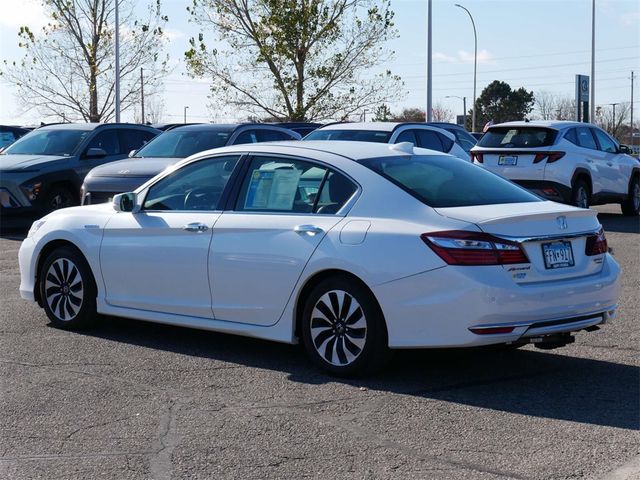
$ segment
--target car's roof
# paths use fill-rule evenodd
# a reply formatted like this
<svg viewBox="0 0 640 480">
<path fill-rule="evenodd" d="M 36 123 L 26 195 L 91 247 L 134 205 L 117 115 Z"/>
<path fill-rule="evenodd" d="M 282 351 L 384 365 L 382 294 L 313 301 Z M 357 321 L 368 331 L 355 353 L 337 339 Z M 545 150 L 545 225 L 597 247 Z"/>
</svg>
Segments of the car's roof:
<svg viewBox="0 0 640 480">
<path fill-rule="evenodd" d="M 333 123 L 318 128 L 324 130 L 360 130 L 375 131 L 392 132 L 397 127 L 403 124 L 402 122 L 346 122 L 342 123 Z"/>
<path fill-rule="evenodd" d="M 321 141 L 301 141 L 288 141 L 242 144 L 218 148 L 197 154 L 198 158 L 212 153 L 231 152 L 282 153 L 313 157 L 316 152 L 330 153 L 357 161 L 372 158 L 397 157 L 403 155 L 447 155 L 441 152 L 414 147 L 409 143 L 391 144 L 383 143 L 352 141 L 337 141 L 333 140 Z"/>
<path fill-rule="evenodd" d="M 176 126 L 167 131 L 173 132 L 192 131 L 223 131 L 230 132 L 236 129 L 241 124 L 194 124 L 190 125 Z"/>
<path fill-rule="evenodd" d="M 59 123 L 57 124 L 46 125 L 38 128 L 38 130 L 78 130 L 91 131 L 103 126 L 116 127 L 128 127 L 143 128 L 143 129 L 156 131 L 158 130 L 150 126 L 132 123 Z"/>
<path fill-rule="evenodd" d="M 506 122 L 492 125 L 490 128 L 503 127 L 541 127 L 559 129 L 567 128 L 577 126 L 595 126 L 587 123 L 571 121 L 553 120 L 536 120 L 534 121 L 518 121 Z"/>
</svg>

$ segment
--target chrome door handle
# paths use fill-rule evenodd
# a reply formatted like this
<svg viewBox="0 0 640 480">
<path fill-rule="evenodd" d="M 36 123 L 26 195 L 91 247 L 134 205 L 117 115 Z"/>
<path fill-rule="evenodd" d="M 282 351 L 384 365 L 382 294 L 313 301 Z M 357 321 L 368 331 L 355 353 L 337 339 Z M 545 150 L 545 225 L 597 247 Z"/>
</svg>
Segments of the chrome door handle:
<svg viewBox="0 0 640 480">
<path fill-rule="evenodd" d="M 196 223 L 198 222 L 194 223 L 190 223 L 182 227 L 183 230 L 191 232 L 204 232 L 208 230 L 209 228 L 208 226 L 202 223 Z"/>
<path fill-rule="evenodd" d="M 608 167 L 609 166 L 612 166 L 614 164 L 611 162 L 607 162 Z"/>
<path fill-rule="evenodd" d="M 587 159 L 587 163 L 593 163 L 593 160 L 591 159 Z"/>
<path fill-rule="evenodd" d="M 306 234 L 310 236 L 313 236 L 317 234 L 323 233 L 323 229 L 317 226 L 313 225 L 299 225 L 293 228 L 296 233 L 302 234 Z"/>
</svg>

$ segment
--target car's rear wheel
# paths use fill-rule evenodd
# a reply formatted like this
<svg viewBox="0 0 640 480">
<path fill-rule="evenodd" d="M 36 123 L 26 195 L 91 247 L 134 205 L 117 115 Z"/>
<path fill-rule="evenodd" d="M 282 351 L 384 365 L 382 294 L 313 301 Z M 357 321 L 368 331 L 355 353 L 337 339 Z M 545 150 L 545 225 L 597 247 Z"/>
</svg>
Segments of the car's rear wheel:
<svg viewBox="0 0 640 480">
<path fill-rule="evenodd" d="M 321 281 L 311 292 L 306 300 L 302 320 L 302 333 L 304 345 L 308 355 L 315 364 L 335 375 L 342 376 L 352 376 L 375 371 L 382 367 L 389 357 L 387 333 L 382 312 L 371 292 L 363 284 L 345 277 L 335 276 Z"/>
<path fill-rule="evenodd" d="M 580 208 L 589 208 L 590 202 L 590 190 L 587 182 L 579 178 L 574 184 L 572 191 L 572 204 Z"/>
<path fill-rule="evenodd" d="M 630 184 L 629 189 L 628 195 L 621 205 L 621 209 L 623 214 L 627 216 L 636 216 L 640 214 L 640 175 L 635 175 Z"/>
<path fill-rule="evenodd" d="M 40 297 L 46 313 L 49 319 L 54 326 L 65 329 L 76 329 L 85 328 L 93 325 L 97 318 L 96 305 L 96 288 L 94 279 L 89 266 L 83 256 L 73 248 L 67 246 L 55 249 L 46 258 L 39 273 L 39 281 Z"/>
</svg>

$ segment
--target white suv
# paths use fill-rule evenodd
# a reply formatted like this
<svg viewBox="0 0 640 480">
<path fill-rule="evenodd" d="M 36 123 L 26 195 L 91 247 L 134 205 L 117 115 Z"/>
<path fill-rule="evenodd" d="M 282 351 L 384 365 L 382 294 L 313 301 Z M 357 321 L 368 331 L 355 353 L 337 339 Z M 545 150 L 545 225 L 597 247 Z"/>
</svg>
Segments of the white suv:
<svg viewBox="0 0 640 480">
<path fill-rule="evenodd" d="M 562 121 L 535 121 L 529 122 L 511 122 L 493 125 L 470 152 L 474 162 L 519 184 L 548 199 L 587 208 L 591 205 L 619 202 L 625 215 L 638 215 L 640 210 L 640 161 L 629 155 L 629 147 L 621 145 L 604 131 L 592 124 Z"/>
<path fill-rule="evenodd" d="M 410 123 L 388 122 L 351 123 L 339 122 L 338 123 L 328 124 L 315 130 L 306 136 L 303 140 L 326 140 L 359 141 L 394 144 L 398 143 L 409 142 L 418 147 L 443 152 L 470 162 L 470 156 L 458 142 L 455 135 L 447 130 L 422 123 Z"/>
</svg>

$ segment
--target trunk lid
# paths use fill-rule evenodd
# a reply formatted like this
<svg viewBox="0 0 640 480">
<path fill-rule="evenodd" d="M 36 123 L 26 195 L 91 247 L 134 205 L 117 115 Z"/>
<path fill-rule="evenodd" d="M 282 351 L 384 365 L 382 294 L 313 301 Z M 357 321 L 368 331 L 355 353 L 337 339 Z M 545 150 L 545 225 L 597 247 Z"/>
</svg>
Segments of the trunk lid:
<svg viewBox="0 0 640 480">
<path fill-rule="evenodd" d="M 546 163 L 545 161 L 534 162 L 537 154 L 549 151 L 551 147 L 544 147 L 533 149 L 519 149 L 515 148 L 503 149 L 484 149 L 476 147 L 473 151 L 478 155 L 482 155 L 482 164 L 485 168 L 506 178 L 516 180 L 539 180 L 544 178 L 544 170 Z"/>
<path fill-rule="evenodd" d="M 519 242 L 531 262 L 528 264 L 503 266 L 517 283 L 527 283 L 552 281 L 595 274 L 602 269 L 603 255 L 588 256 L 585 251 L 588 236 L 600 228 L 596 212 L 547 201 L 541 202 L 445 208 L 435 209 L 439 214 L 451 218 L 465 221 L 475 224 L 484 232 Z"/>
</svg>

